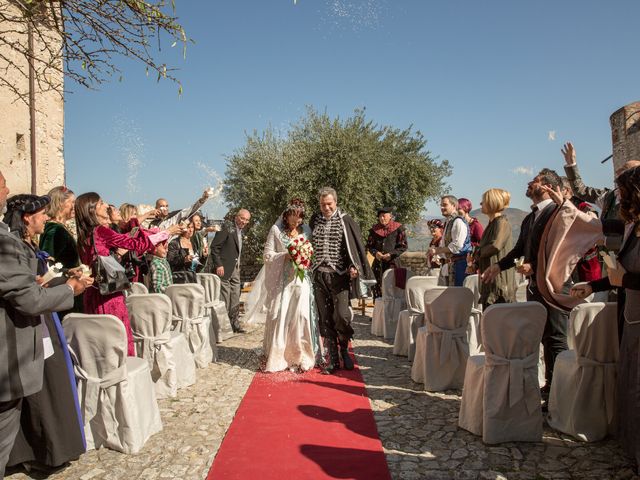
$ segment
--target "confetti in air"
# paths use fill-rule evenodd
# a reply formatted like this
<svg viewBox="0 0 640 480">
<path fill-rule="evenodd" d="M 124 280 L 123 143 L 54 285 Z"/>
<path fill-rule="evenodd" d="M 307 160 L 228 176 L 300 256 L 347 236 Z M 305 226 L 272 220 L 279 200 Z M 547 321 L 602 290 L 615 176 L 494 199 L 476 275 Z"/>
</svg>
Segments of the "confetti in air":
<svg viewBox="0 0 640 480">
<path fill-rule="evenodd" d="M 203 212 L 208 218 L 212 218 L 217 215 L 222 207 L 221 200 L 221 196 L 224 184 L 218 172 L 206 164 L 200 161 L 196 163 L 197 168 L 203 172 L 204 176 L 204 182 L 201 186 L 201 190 L 204 190 L 208 188 L 212 188 L 214 193 L 210 196 L 210 200 L 202 207 Z"/>
<path fill-rule="evenodd" d="M 548 134 L 548 140 L 551 141 L 555 141 L 556 137 L 556 131 L 549 131 Z"/>
<path fill-rule="evenodd" d="M 332 0 L 327 3 L 327 13 L 321 18 L 326 27 L 342 30 L 349 29 L 356 31 L 367 29 L 376 28 L 380 25 L 383 15 L 383 10 L 387 5 L 387 0 Z"/>
<path fill-rule="evenodd" d="M 528 167 L 520 166 L 510 171 L 513 173 L 519 175 L 525 175 L 529 176 L 533 175 L 533 167 Z"/>
<path fill-rule="evenodd" d="M 132 120 L 119 117 L 114 119 L 115 138 L 119 144 L 118 147 L 121 156 L 124 160 L 126 165 L 126 187 L 129 194 L 135 193 L 139 191 L 138 180 L 138 176 L 144 165 L 144 143 L 140 133 L 139 129 Z"/>
</svg>

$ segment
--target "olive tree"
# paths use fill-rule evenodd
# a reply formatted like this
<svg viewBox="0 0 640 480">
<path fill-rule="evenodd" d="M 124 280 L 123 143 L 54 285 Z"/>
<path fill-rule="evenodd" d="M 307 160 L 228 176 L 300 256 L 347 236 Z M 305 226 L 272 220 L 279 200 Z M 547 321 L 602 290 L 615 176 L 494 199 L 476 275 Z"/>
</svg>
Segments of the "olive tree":
<svg viewBox="0 0 640 480">
<path fill-rule="evenodd" d="M 309 107 L 305 115 L 284 134 L 278 135 L 270 128 L 261 133 L 255 131 L 247 136 L 246 143 L 227 158 L 226 178 L 223 193 L 228 206 L 248 208 L 252 213 L 252 246 L 245 252 L 248 257 L 259 258 L 267 232 L 291 198 L 299 197 L 306 203 L 308 215 L 318 208 L 317 191 L 324 186 L 330 186 L 337 190 L 339 207 L 351 215 L 365 233 L 376 220 L 376 207 L 384 205 L 393 207 L 399 221 L 410 224 L 419 220 L 426 200 L 438 198 L 446 189 L 445 180 L 451 173 L 447 160 L 437 161 L 426 148 L 427 141 L 421 133 L 410 126 L 402 129 L 391 126 L 381 126 L 366 118 L 364 109 L 357 109 L 347 119 L 335 118 Z"/>
</svg>

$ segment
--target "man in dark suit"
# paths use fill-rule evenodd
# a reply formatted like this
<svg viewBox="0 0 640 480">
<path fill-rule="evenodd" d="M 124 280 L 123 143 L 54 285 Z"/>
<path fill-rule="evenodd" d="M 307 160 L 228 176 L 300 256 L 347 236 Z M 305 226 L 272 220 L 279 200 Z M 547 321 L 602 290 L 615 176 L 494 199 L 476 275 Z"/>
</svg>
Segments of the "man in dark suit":
<svg viewBox="0 0 640 480">
<path fill-rule="evenodd" d="M 16 436 L 19 430 L 22 399 L 41 390 L 43 381 L 44 354 L 43 337 L 44 324 L 40 316 L 45 313 L 67 310 L 73 308 L 73 297 L 86 289 L 83 280 L 72 278 L 65 284 L 45 289 L 36 282 L 36 270 L 19 237 L 10 233 L 7 225 L 0 221 L 0 478 L 4 477 L 5 468 Z M 0 216 L 5 214 L 7 197 L 9 193 L 4 176 L 0 171 Z"/>
<path fill-rule="evenodd" d="M 545 370 L 546 384 L 542 391 L 543 395 L 548 394 L 548 390 L 551 384 L 555 359 L 560 352 L 567 349 L 567 331 L 568 313 L 560 310 L 548 304 L 539 291 L 536 282 L 536 274 L 539 248 L 543 248 L 540 242 L 545 227 L 555 211 L 557 206 L 543 187 L 548 187 L 554 190 L 562 188 L 562 180 L 554 170 L 544 169 L 528 184 L 526 194 L 533 202 L 532 211 L 522 222 L 521 229 L 517 242 L 511 251 L 497 263 L 490 266 L 482 275 L 482 280 L 486 283 L 490 282 L 502 271 L 513 267 L 520 258 L 524 257 L 522 263 L 516 266 L 518 272 L 528 277 L 527 300 L 541 302 L 547 309 L 547 320 L 542 340 L 544 348 Z"/>
<path fill-rule="evenodd" d="M 239 324 L 240 275 L 240 259 L 242 248 L 243 230 L 250 220 L 250 212 L 245 209 L 240 209 L 235 216 L 233 224 L 223 226 L 221 230 L 217 232 L 211 244 L 209 261 L 206 271 L 211 271 L 221 278 L 221 297 L 225 303 L 234 333 L 247 333 Z"/>
</svg>

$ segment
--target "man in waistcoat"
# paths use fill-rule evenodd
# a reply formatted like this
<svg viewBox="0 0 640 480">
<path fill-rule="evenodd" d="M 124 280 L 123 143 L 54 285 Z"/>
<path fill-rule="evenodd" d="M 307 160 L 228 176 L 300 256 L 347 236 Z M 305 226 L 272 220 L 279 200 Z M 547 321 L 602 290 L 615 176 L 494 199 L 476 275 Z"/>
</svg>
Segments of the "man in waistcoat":
<svg viewBox="0 0 640 480">
<path fill-rule="evenodd" d="M 442 196 L 440 206 L 442 215 L 445 217 L 446 221 L 440 245 L 429 249 L 429 257 L 432 258 L 437 255 L 445 256 L 445 262 L 440 271 L 440 276 L 438 281 L 439 285 L 448 286 L 462 286 L 464 279 L 467 275 L 466 271 L 467 265 L 467 256 L 472 250 L 469 226 L 463 217 L 458 214 L 458 201 L 456 197 L 451 195 Z"/>
<path fill-rule="evenodd" d="M 333 188 L 323 187 L 319 192 L 320 213 L 314 214 L 310 221 L 314 251 L 314 258 L 312 268 L 314 293 L 319 315 L 319 327 L 329 354 L 329 362 L 323 373 L 330 374 L 340 368 L 340 355 L 345 369 L 350 370 L 355 367 L 347 348 L 354 331 L 351 325 L 350 290 L 354 290 L 354 296 L 364 296 L 366 292 L 366 284 L 375 284 L 374 275 L 368 262 L 359 226 L 350 216 L 340 211 L 337 205 L 337 193 Z"/>
</svg>

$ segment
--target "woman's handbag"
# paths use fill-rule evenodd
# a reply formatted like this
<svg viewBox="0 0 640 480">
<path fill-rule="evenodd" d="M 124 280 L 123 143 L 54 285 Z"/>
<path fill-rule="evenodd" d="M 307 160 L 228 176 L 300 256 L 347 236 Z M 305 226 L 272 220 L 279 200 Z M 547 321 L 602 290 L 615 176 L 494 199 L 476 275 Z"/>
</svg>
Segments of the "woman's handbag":
<svg viewBox="0 0 640 480">
<path fill-rule="evenodd" d="M 104 256 L 98 255 L 93 234 L 92 234 L 92 242 L 96 258 L 94 264 L 95 280 L 101 295 L 108 295 L 125 290 L 130 288 L 130 282 L 127 276 L 124 268 L 112 255 Z"/>
</svg>

